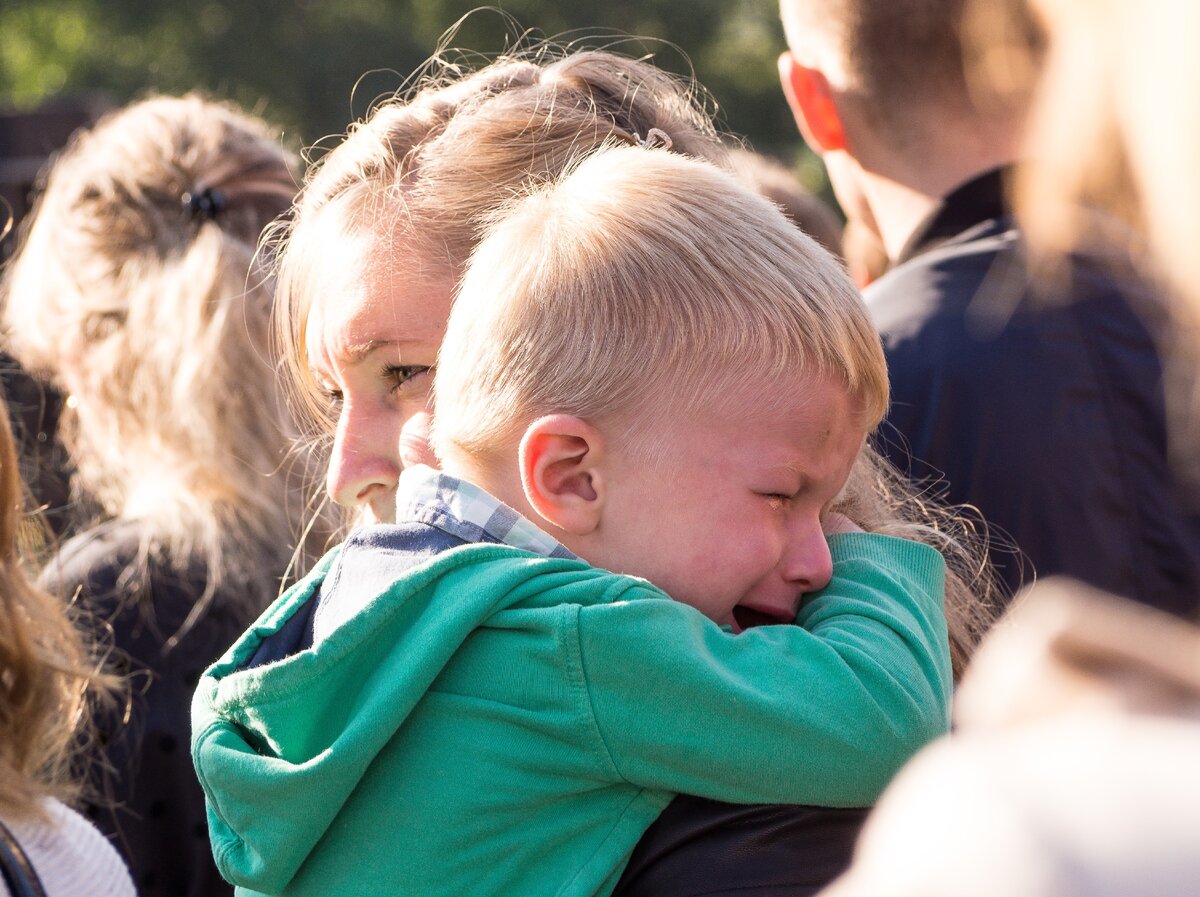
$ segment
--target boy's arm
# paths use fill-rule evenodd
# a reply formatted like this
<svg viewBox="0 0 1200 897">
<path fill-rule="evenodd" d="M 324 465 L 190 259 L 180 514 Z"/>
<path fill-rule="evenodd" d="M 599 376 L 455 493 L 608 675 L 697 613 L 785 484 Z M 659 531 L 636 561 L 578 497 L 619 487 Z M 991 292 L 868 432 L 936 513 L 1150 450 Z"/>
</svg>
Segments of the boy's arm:
<svg viewBox="0 0 1200 897">
<path fill-rule="evenodd" d="M 899 767 L 922 745 L 947 731 L 952 683 L 943 606 L 944 564 L 936 550 L 915 542 L 861 533 L 830 537 L 835 572 L 829 586 L 807 600 L 794 625 L 764 626 L 731 636 L 692 608 L 669 600 L 639 600 L 582 608 L 579 618 L 581 660 L 598 733 L 618 774 L 635 784 L 729 801 L 854 806 L 872 804 Z M 650 587 L 633 587 L 660 596 Z"/>
</svg>

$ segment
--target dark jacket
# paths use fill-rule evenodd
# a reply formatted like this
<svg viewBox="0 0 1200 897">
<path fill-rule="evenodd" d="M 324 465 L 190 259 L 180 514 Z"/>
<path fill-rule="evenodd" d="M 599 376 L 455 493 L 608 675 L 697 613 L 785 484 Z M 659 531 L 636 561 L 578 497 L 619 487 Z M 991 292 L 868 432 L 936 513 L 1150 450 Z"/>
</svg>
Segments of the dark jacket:
<svg viewBox="0 0 1200 897">
<path fill-rule="evenodd" d="M 869 810 L 864 808 L 840 809 L 798 806 L 731 805 L 685 795 L 677 796 L 640 840 L 612 897 L 809 897 L 818 893 L 849 866 L 854 843 Z"/>
<path fill-rule="evenodd" d="M 1077 254 L 1055 280 L 1035 282 L 1027 271 L 1021 235 L 1003 201 L 1003 172 L 996 171 L 963 185 L 916 231 L 895 268 L 865 291 L 866 298 L 884 338 L 892 384 L 892 408 L 880 435 L 880 448 L 916 479 L 945 478 L 948 501 L 975 505 L 993 530 L 1014 540 L 1028 560 L 1024 570 L 1013 553 L 997 546 L 992 558 L 1013 590 L 1036 575 L 1067 574 L 1114 593 L 1180 614 L 1195 613 L 1200 592 L 1200 520 L 1169 469 L 1162 359 L 1152 335 L 1156 298 L 1148 287 L 1120 269 L 1117 260 Z"/>
<path fill-rule="evenodd" d="M 103 798 L 85 807 L 88 816 L 124 856 L 140 897 L 228 897 L 233 890 L 218 874 L 209 845 L 204 798 L 189 753 L 191 697 L 205 668 L 222 654 L 250 623 L 246 615 L 231 610 L 235 584 L 215 594 L 210 607 L 175 643 L 173 639 L 208 583 L 202 564 L 183 570 L 152 560 L 145 580 L 134 575 L 140 533 L 135 523 L 110 520 L 71 539 L 41 577 L 41 584 L 53 594 L 79 597 L 80 605 L 104 628 L 110 627 L 115 658 L 130 675 L 131 705 L 127 723 L 117 713 L 98 720 L 98 740 L 109 768 L 94 771 Z"/>
</svg>

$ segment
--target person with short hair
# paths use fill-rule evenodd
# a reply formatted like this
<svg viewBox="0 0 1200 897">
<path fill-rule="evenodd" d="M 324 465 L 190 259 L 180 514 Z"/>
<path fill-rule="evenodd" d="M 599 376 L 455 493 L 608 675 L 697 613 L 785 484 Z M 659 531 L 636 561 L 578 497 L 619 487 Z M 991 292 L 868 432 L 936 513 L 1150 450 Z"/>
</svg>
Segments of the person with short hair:
<svg viewBox="0 0 1200 897">
<path fill-rule="evenodd" d="M 1054 280 L 1035 276 L 1006 192 L 1020 159 L 1026 97 L 1004 95 L 969 77 L 961 36 L 964 0 L 781 0 L 789 50 L 779 60 L 783 87 L 805 141 L 823 157 L 838 200 L 852 220 L 875 226 L 892 264 L 864 293 L 884 340 L 892 379 L 892 408 L 877 442 L 890 458 L 918 479 L 943 479 L 950 503 L 975 505 L 994 535 L 992 559 L 1013 592 L 1036 576 L 1063 574 L 1176 614 L 1194 613 L 1200 593 L 1200 516 L 1186 504 L 1169 462 L 1162 359 L 1155 337 L 1161 315 L 1159 294 L 1118 253 L 1087 245 L 1070 255 Z"/>
<path fill-rule="evenodd" d="M 207 674 L 195 698 L 193 755 L 208 797 L 214 855 L 225 874 L 247 893 L 610 894 L 639 838 L 678 791 L 729 801 L 868 805 L 912 750 L 946 730 L 952 677 L 944 613 L 944 562 L 937 550 L 917 542 L 864 533 L 834 510 L 869 431 L 887 407 L 887 376 L 877 335 L 844 268 L 770 204 L 709 164 L 653 148 L 605 149 L 509 208 L 474 253 L 448 322 L 434 385 L 433 443 L 443 469 L 412 465 L 400 476 L 394 525 L 361 528 L 257 623 Z"/>
</svg>

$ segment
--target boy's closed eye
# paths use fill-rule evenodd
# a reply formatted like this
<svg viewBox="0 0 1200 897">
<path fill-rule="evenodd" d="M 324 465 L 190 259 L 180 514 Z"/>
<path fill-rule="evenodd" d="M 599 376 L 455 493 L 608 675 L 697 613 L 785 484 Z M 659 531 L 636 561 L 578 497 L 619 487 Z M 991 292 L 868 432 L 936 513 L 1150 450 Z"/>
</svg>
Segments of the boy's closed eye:
<svg viewBox="0 0 1200 897">
<path fill-rule="evenodd" d="M 768 493 L 758 493 L 767 500 L 768 504 L 775 510 L 782 510 L 793 497 L 793 495 L 779 492 L 772 492 Z"/>
</svg>

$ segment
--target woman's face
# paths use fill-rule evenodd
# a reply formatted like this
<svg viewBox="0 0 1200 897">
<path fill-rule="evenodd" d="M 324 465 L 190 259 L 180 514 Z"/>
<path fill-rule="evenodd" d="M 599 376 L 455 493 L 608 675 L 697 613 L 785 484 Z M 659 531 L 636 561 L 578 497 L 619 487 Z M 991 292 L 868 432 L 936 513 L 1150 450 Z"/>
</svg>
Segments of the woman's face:
<svg viewBox="0 0 1200 897">
<path fill-rule="evenodd" d="M 392 240 L 366 234 L 353 239 L 335 261 L 318 266 L 305 339 L 308 366 L 338 419 L 326 483 L 329 496 L 341 506 L 359 510 L 365 522 L 389 522 L 394 519 L 396 486 L 401 469 L 414 463 L 435 463 L 427 441 L 430 416 L 428 402 L 432 373 L 449 314 L 453 284 L 452 275 L 441 267 L 433 270 L 399 254 Z"/>
</svg>

